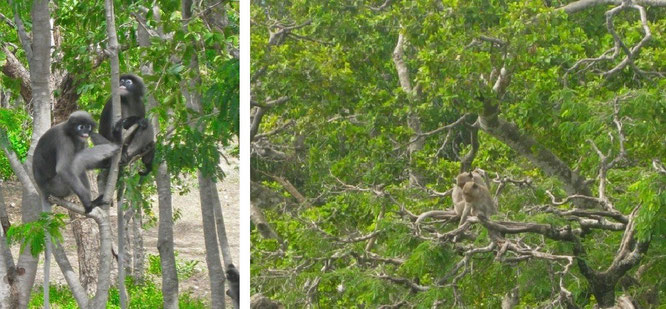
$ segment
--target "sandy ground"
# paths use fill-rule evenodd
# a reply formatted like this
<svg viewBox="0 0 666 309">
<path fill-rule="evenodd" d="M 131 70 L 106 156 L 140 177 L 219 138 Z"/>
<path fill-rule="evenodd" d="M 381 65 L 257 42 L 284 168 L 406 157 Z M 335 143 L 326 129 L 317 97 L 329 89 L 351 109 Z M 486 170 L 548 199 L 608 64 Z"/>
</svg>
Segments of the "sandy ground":
<svg viewBox="0 0 666 309">
<path fill-rule="evenodd" d="M 205 257 L 205 251 L 197 176 L 185 178 L 185 184 L 191 189 L 186 194 L 178 194 L 181 190 L 172 183 L 172 201 L 175 214 L 178 210 L 182 216 L 174 223 L 174 246 L 177 253 L 177 261 L 188 262 L 194 260 L 198 261 L 195 274 L 191 277 L 179 282 L 179 292 L 189 291 L 195 296 L 204 298 L 209 302 L 210 290 Z M 239 266 L 239 178 L 238 159 L 228 156 L 229 164 L 222 159 L 221 166 L 227 177 L 216 184 L 222 208 L 225 225 L 234 263 Z M 10 218 L 12 223 L 20 222 L 20 205 L 21 195 L 20 184 L 16 182 L 3 182 L 2 191 Z M 76 255 L 76 246 L 71 231 L 71 227 L 67 226 L 63 234 L 65 239 L 64 244 L 71 264 L 78 272 L 78 265 Z M 144 231 L 144 245 L 148 254 L 157 255 L 157 224 Z M 52 258 L 51 274 L 52 282 L 67 285 L 55 261 Z M 43 257 L 42 255 L 35 283 L 35 288 L 40 289 L 43 276 Z M 116 235 L 116 212 L 115 207 L 110 210 L 114 235 Z M 157 196 L 151 196 L 150 200 L 152 204 L 154 215 L 158 214 Z M 12 248 L 14 258 L 18 257 L 18 245 Z M 227 296 L 227 305 L 231 307 L 231 300 Z M 155 282 L 161 283 L 160 278 L 155 278 Z M 62 208 L 54 211 L 62 212 Z M 147 259 L 145 266 L 149 267 Z M 114 278 L 116 272 L 114 268 Z"/>
</svg>

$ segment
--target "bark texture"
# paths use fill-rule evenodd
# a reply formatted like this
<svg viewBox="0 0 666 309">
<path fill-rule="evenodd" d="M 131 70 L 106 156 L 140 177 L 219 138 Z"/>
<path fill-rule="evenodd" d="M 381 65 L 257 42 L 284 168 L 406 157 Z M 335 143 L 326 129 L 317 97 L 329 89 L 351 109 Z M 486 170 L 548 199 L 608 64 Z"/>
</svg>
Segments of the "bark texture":
<svg viewBox="0 0 666 309">
<path fill-rule="evenodd" d="M 159 204 L 159 215 L 158 240 L 157 247 L 159 251 L 162 271 L 162 283 L 163 305 L 165 309 L 178 308 L 178 282 L 174 250 L 173 233 L 173 220 L 171 192 L 171 185 L 166 162 L 162 162 L 158 167 L 156 178 Z"/>
</svg>

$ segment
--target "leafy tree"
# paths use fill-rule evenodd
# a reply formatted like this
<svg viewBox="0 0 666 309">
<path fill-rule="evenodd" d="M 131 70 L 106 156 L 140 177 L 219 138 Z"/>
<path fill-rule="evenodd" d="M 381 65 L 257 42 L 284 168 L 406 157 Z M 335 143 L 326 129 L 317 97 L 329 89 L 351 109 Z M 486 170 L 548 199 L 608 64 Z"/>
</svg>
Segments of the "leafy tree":
<svg viewBox="0 0 666 309">
<path fill-rule="evenodd" d="M 665 269 L 663 241 L 666 206 L 666 173 L 660 160 L 666 157 L 666 107 L 663 88 L 664 48 L 666 43 L 660 30 L 666 22 L 663 1 L 400 1 L 284 2 L 265 0 L 252 4 L 252 159 L 252 291 L 289 306 L 414 306 L 529 307 L 581 307 L 622 305 L 657 306 L 666 283 L 655 275 Z M 459 226 L 450 196 L 455 175 L 478 168 L 485 170 L 491 180 L 491 192 L 498 202 L 500 213 L 489 218 L 478 216 Z"/>
</svg>

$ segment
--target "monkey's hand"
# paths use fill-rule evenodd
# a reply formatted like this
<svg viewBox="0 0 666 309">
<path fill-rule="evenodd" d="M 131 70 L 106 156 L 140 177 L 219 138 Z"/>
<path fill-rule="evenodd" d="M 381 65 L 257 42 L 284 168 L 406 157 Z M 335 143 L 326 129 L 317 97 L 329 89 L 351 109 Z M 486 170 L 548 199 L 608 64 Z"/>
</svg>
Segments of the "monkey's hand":
<svg viewBox="0 0 666 309">
<path fill-rule="evenodd" d="M 124 121 L 122 120 L 117 122 L 116 122 L 113 128 L 112 135 L 115 142 L 120 142 L 122 138 L 122 130 L 124 126 L 123 123 Z"/>
<path fill-rule="evenodd" d="M 148 127 L 149 123 L 148 119 L 144 118 L 142 118 L 137 122 L 139 126 L 140 129 L 144 129 Z"/>
</svg>

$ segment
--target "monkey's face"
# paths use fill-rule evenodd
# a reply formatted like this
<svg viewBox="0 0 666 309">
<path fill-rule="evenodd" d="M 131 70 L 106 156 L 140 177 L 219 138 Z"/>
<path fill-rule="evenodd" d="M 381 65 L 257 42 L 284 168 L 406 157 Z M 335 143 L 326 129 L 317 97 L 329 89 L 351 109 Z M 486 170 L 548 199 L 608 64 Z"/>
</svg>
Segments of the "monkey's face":
<svg viewBox="0 0 666 309">
<path fill-rule="evenodd" d="M 72 113 L 65 124 L 65 133 L 70 136 L 77 138 L 85 143 L 96 126 L 96 124 L 92 118 L 87 112 L 77 111 Z"/>
<path fill-rule="evenodd" d="M 125 96 L 137 92 L 137 88 L 138 86 L 136 82 L 132 79 L 130 78 L 124 77 L 120 79 L 119 91 L 121 96 Z"/>
<path fill-rule="evenodd" d="M 86 122 L 75 122 L 71 128 L 70 135 L 76 137 L 80 140 L 85 143 L 89 137 L 94 127 L 94 125 L 90 123 Z"/>
<path fill-rule="evenodd" d="M 477 197 L 479 189 L 479 185 L 474 182 L 469 182 L 464 185 L 463 190 L 463 195 L 465 198 L 465 200 L 473 200 L 476 195 Z"/>
<path fill-rule="evenodd" d="M 134 82 L 132 79 L 128 78 L 121 78 L 120 81 L 120 89 L 126 89 L 129 91 L 130 91 L 135 88 Z"/>
<path fill-rule="evenodd" d="M 81 123 L 76 125 L 76 130 L 78 134 L 81 138 L 86 139 L 88 138 L 92 130 L 92 125 L 88 123 Z"/>
</svg>

